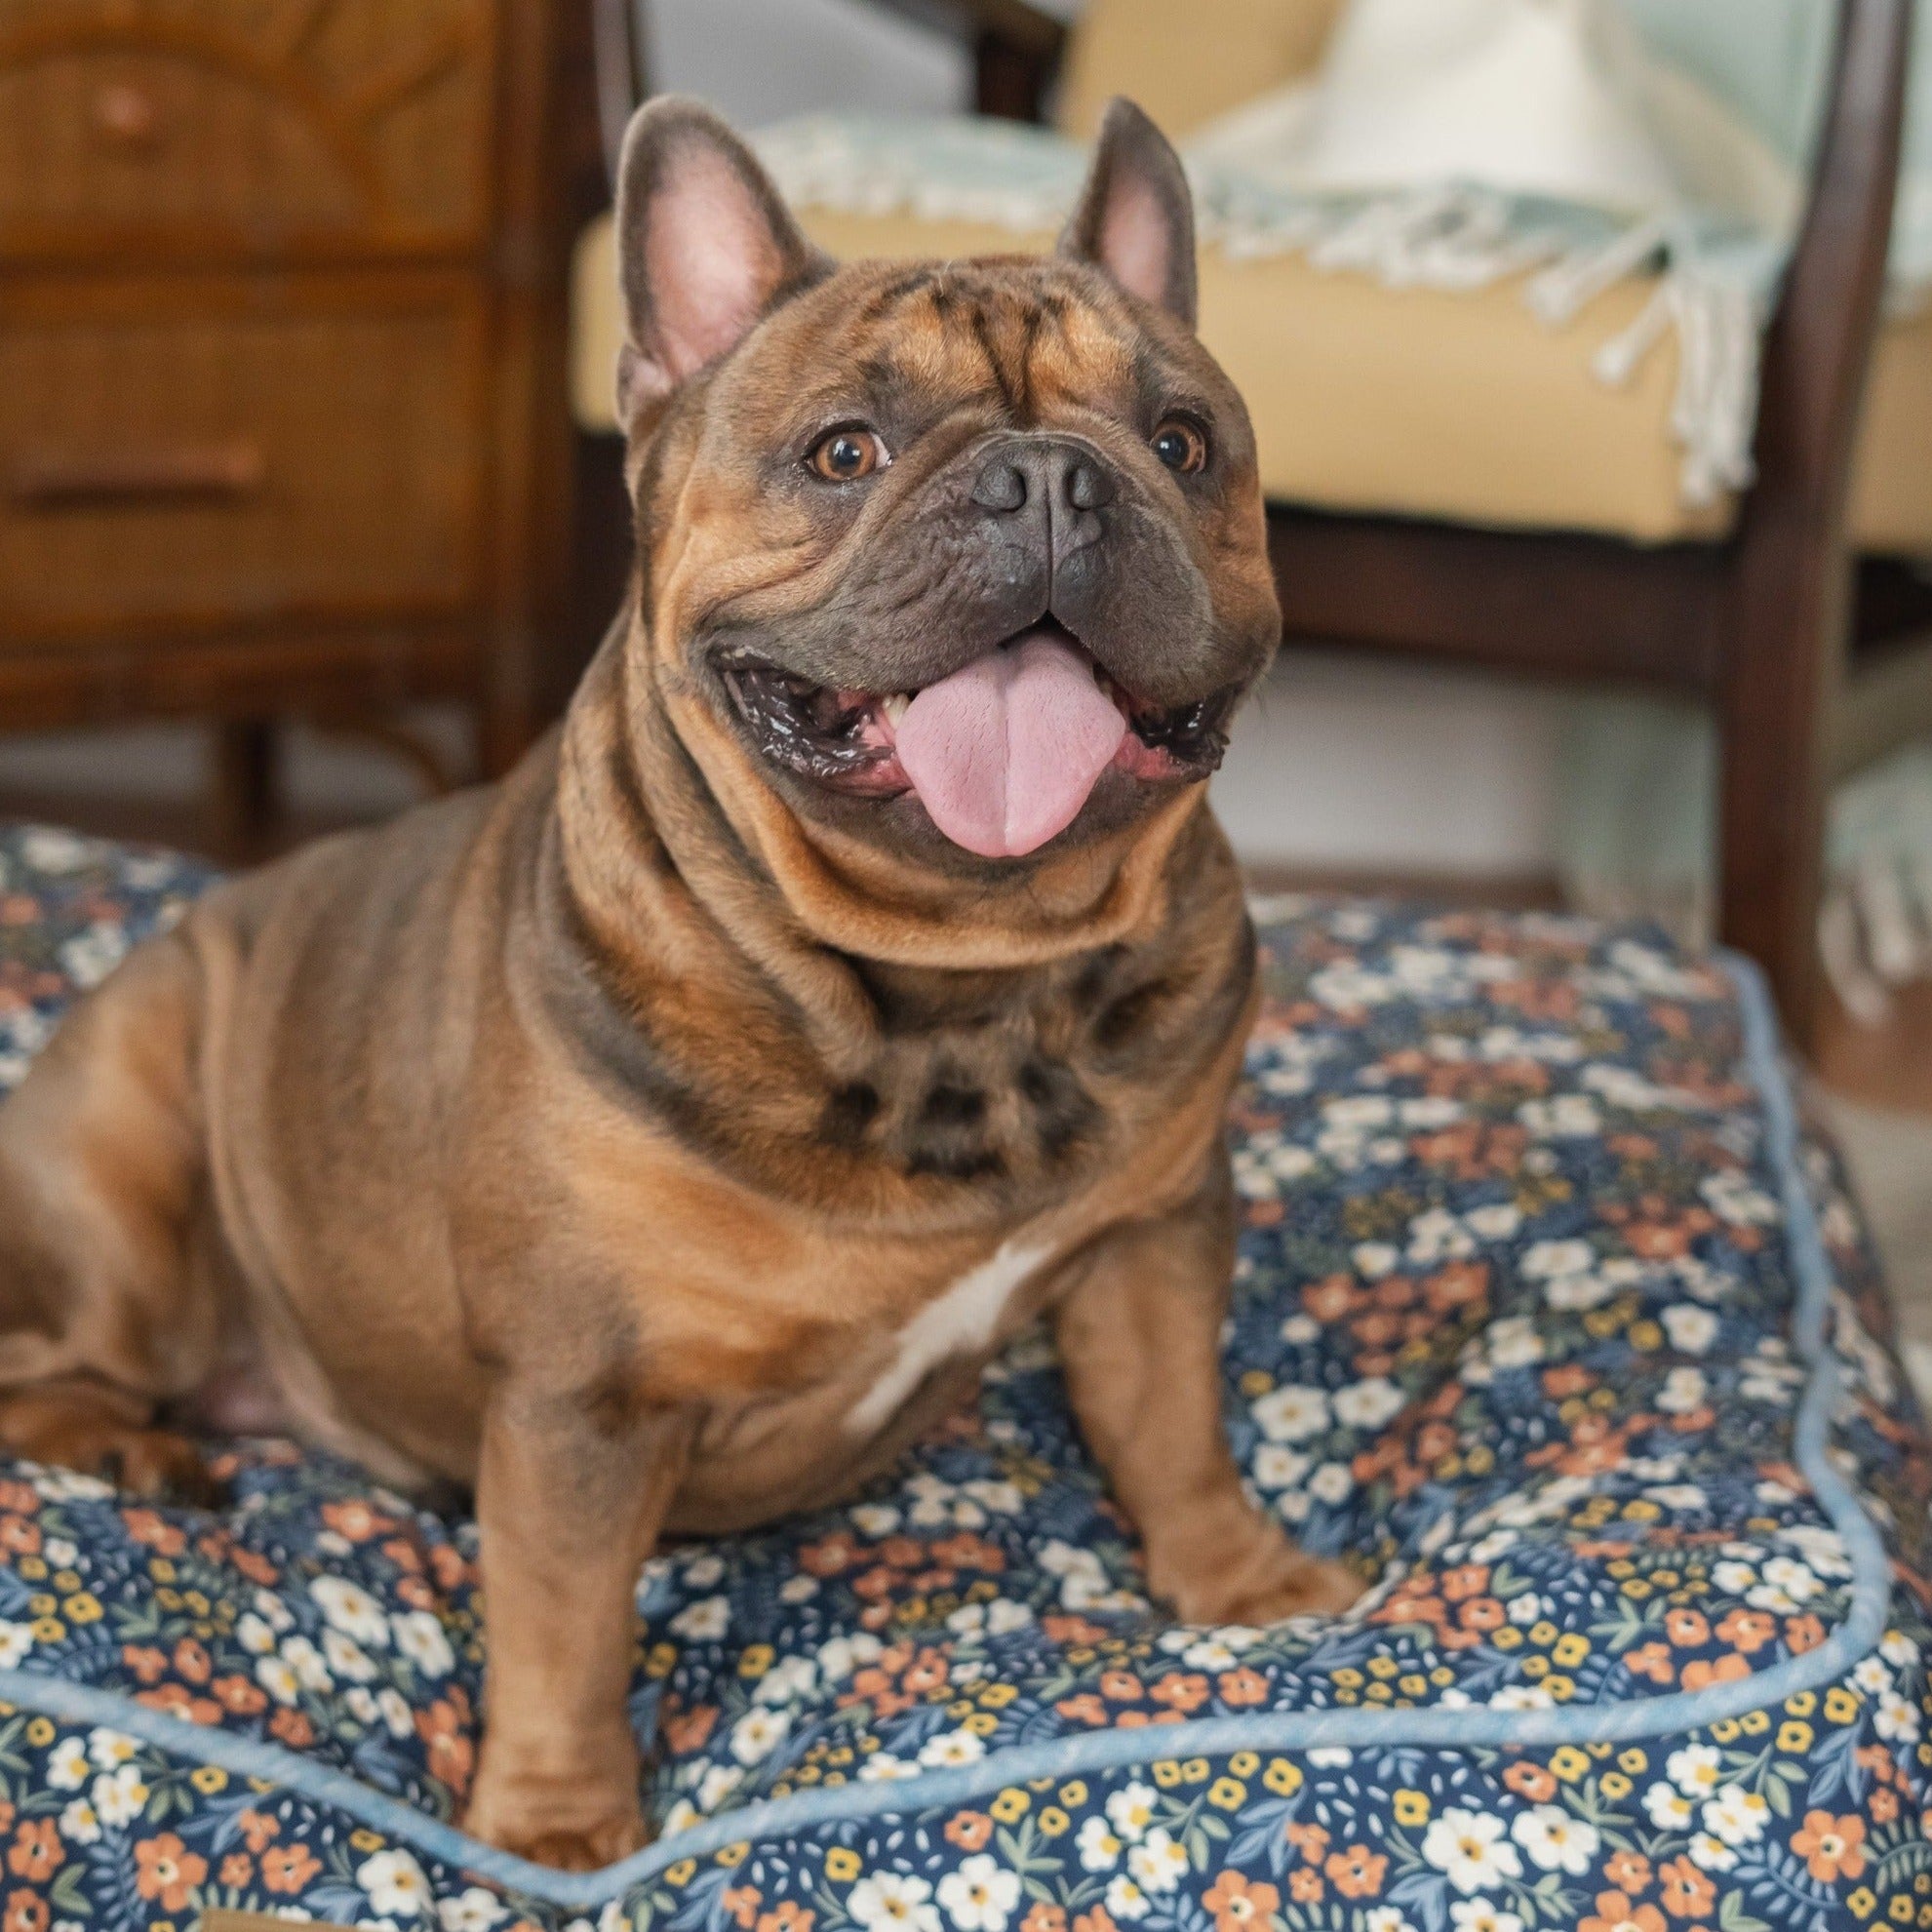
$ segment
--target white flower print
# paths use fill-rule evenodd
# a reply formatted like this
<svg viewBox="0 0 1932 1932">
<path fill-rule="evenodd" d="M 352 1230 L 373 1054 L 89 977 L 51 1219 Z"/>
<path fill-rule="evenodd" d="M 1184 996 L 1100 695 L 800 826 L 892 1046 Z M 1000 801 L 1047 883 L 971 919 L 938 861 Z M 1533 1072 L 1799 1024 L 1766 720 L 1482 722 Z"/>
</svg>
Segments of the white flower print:
<svg viewBox="0 0 1932 1932">
<path fill-rule="evenodd" d="M 1540 1871 L 1561 1871 L 1573 1876 L 1582 1874 L 1590 1868 L 1600 1841 L 1597 1830 L 1554 1804 L 1541 1803 L 1518 1815 L 1512 1824 L 1511 1835 Z"/>
<path fill-rule="evenodd" d="M 929 1883 L 917 1875 L 881 1872 L 860 1879 L 848 1896 L 847 1911 L 864 1932 L 940 1932 L 939 1912 L 931 1903 L 932 1889 Z"/>
<path fill-rule="evenodd" d="M 471 1886 L 457 1896 L 444 1898 L 436 1905 L 436 1913 L 444 1932 L 487 1932 L 508 1914 L 508 1910 L 494 1894 L 480 1886 Z"/>
<path fill-rule="evenodd" d="M 91 1844 L 99 1840 L 101 1833 L 100 1821 L 92 1803 L 85 1796 L 73 1798 L 59 1813 L 59 1830 L 62 1835 L 71 1842 Z"/>
<path fill-rule="evenodd" d="M 1682 1353 L 1700 1355 L 1708 1351 L 1719 1331 L 1717 1319 L 1708 1308 L 1683 1302 L 1665 1308 L 1660 1318 L 1673 1347 Z"/>
<path fill-rule="evenodd" d="M 345 1578 L 328 1575 L 312 1579 L 308 1587 L 329 1624 L 370 1648 L 387 1648 L 390 1636 L 388 1618 L 379 1602 L 364 1589 Z"/>
<path fill-rule="evenodd" d="M 1002 1867 L 990 1856 L 981 1852 L 968 1858 L 939 1881 L 937 1900 L 959 1932 L 1004 1932 L 1020 1895 L 1019 1875 Z"/>
<path fill-rule="evenodd" d="M 1157 1827 L 1148 1833 L 1144 1839 L 1127 1852 L 1127 1868 L 1132 1878 L 1149 1894 L 1163 1894 L 1173 1891 L 1189 1869 L 1188 1853 L 1164 1829 Z"/>
<path fill-rule="evenodd" d="M 1716 1789 L 1720 1775 L 1719 1755 L 1715 1747 L 1697 1744 L 1684 1747 L 1672 1754 L 1666 1764 L 1666 1772 L 1676 1786 L 1688 1797 L 1707 1796 Z"/>
<path fill-rule="evenodd" d="M 428 1677 L 441 1677 L 454 1668 L 454 1656 L 440 1619 L 428 1610 L 416 1610 L 393 1617 L 392 1621 L 396 1649 Z"/>
<path fill-rule="evenodd" d="M 1111 1880 L 1104 1896 L 1104 1904 L 1111 1916 L 1118 1922 L 1134 1922 L 1146 1917 L 1152 1909 L 1152 1902 L 1142 1888 L 1129 1874 L 1123 1873 Z"/>
<path fill-rule="evenodd" d="M 130 1825 L 141 1816 L 151 1794 L 138 1765 L 125 1762 L 112 1772 L 101 1774 L 95 1779 L 91 1794 L 93 1810 L 104 1826 L 117 1829 Z"/>
<path fill-rule="evenodd" d="M 1109 1822 L 1120 1836 L 1129 1843 L 1138 1842 L 1153 1825 L 1158 1796 L 1154 1789 L 1142 1783 L 1132 1782 L 1107 1798 L 1105 1808 Z"/>
<path fill-rule="evenodd" d="M 730 1751 L 739 1763 L 747 1766 L 760 1762 L 785 1739 L 791 1726 L 791 1714 L 755 1706 L 738 1719 L 731 1732 Z"/>
<path fill-rule="evenodd" d="M 1321 1433 L 1330 1426 L 1331 1414 L 1328 1395 L 1319 1388 L 1284 1384 L 1253 1402 L 1251 1412 L 1262 1433 L 1270 1441 L 1299 1441 Z"/>
<path fill-rule="evenodd" d="M 340 1631 L 331 1627 L 323 1632 L 322 1652 L 330 1669 L 336 1677 L 353 1683 L 368 1682 L 377 1675 L 377 1667 L 362 1648 Z"/>
<path fill-rule="evenodd" d="M 45 1776 L 49 1787 L 59 1790 L 78 1791 L 86 1782 L 91 1772 L 85 1746 L 78 1737 L 65 1736 L 59 1741 L 50 1756 Z"/>
<path fill-rule="evenodd" d="M 31 1650 L 34 1639 L 31 1630 L 28 1626 L 0 1619 L 0 1669 L 12 1670 L 18 1667 Z"/>
<path fill-rule="evenodd" d="M 1523 1922 L 1519 1916 L 1503 1909 L 1490 1900 L 1480 1898 L 1465 1901 L 1452 1901 L 1449 1908 L 1451 1922 L 1456 1932 L 1522 1932 Z"/>
<path fill-rule="evenodd" d="M 1768 1803 L 1761 1794 L 1750 1792 L 1735 1784 L 1725 1784 L 1702 1809 L 1702 1822 L 1707 1831 L 1733 1847 L 1741 1847 L 1755 1842 L 1762 1833 L 1771 1816 Z"/>
<path fill-rule="evenodd" d="M 716 1641 L 726 1635 L 729 1626 L 729 1600 L 722 1596 L 715 1596 L 692 1602 L 671 1619 L 668 1626 L 673 1634 L 694 1641 Z"/>
<path fill-rule="evenodd" d="M 920 1762 L 929 1767 L 954 1767 L 975 1762 L 985 1755 L 984 1741 L 966 1729 L 959 1729 L 936 1735 L 924 1745 L 919 1754 Z"/>
<path fill-rule="evenodd" d="M 1083 1823 L 1076 1841 L 1083 1868 L 1089 1872 L 1111 1871 L 1118 1865 L 1124 1849 L 1124 1841 L 1101 1816 L 1089 1816 Z"/>
<path fill-rule="evenodd" d="M 412 1917 L 421 1916 L 431 1904 L 427 1879 L 415 1858 L 407 1851 L 397 1848 L 377 1852 L 357 1868 L 356 1878 L 377 1912 Z"/>
<path fill-rule="evenodd" d="M 1467 1896 L 1492 1886 L 1500 1879 L 1520 1877 L 1521 1862 L 1516 1849 L 1505 1835 L 1504 1821 L 1492 1815 L 1451 1806 L 1431 1822 L 1421 1848 L 1426 1861 L 1444 1873 L 1452 1886 Z"/>
<path fill-rule="evenodd" d="M 1364 1430 L 1379 1429 L 1402 1408 L 1405 1400 L 1400 1390 L 1386 1377 L 1374 1377 L 1340 1391 L 1334 1396 L 1332 1405 L 1335 1418 L 1348 1427 Z"/>
</svg>

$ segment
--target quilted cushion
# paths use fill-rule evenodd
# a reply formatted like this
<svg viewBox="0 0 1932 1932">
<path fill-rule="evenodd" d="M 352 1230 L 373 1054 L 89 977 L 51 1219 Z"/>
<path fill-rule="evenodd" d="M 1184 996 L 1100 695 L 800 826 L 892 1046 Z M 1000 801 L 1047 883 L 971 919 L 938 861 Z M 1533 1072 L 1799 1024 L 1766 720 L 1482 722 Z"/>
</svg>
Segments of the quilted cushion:
<svg viewBox="0 0 1932 1932">
<path fill-rule="evenodd" d="M 1679 958 L 1651 934 L 1567 921 L 1299 902 L 1266 909 L 1266 1005 L 1232 1125 L 1245 1224 L 1226 1353 L 1231 1435 L 1256 1494 L 1315 1549 L 1353 1552 L 1376 1583 L 1351 1617 L 1259 1630 L 1172 1628 L 1143 1598 L 1131 1538 L 1080 1448 L 1047 1350 L 1024 1340 L 987 1376 L 982 1399 L 852 1507 L 656 1559 L 642 1579 L 634 1719 L 653 1740 L 658 1844 L 602 1874 L 551 1874 L 468 1840 L 450 1826 L 474 1764 L 483 1680 L 473 1525 L 424 1512 L 347 1466 L 271 1440 L 209 1446 L 228 1499 L 217 1512 L 129 1505 L 98 1481 L 17 1462 L 0 1477 L 0 1932 L 178 1925 L 214 1906 L 458 1932 L 575 1921 L 734 1932 L 1241 1932 L 1315 1926 L 1394 1932 L 1799 1927 L 1932 1921 L 1924 1528 L 1929 1468 L 1859 1226 L 1829 1153 L 1799 1124 L 1757 981 L 1742 968 Z M 0 1077 L 17 1078 L 69 995 L 182 905 L 203 876 L 177 862 L 26 829 L 0 836 Z"/>
</svg>

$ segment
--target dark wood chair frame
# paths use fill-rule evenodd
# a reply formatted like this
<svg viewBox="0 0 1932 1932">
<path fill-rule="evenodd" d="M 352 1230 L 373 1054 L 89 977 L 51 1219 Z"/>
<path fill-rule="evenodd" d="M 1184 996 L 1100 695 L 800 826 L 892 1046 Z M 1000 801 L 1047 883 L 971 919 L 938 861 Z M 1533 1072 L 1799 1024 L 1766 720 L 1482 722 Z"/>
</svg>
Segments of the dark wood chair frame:
<svg viewBox="0 0 1932 1932">
<path fill-rule="evenodd" d="M 1692 694 L 1714 709 L 1720 746 L 1718 937 L 1763 965 L 1798 1043 L 1810 1040 L 1819 999 L 1816 931 L 1824 805 L 1842 719 L 1857 713 L 1861 755 L 1930 715 L 1896 694 L 1923 687 L 1932 601 L 1910 572 L 1869 565 L 1870 604 L 1885 622 L 1858 625 L 1858 565 L 1846 538 L 1846 500 L 1856 429 L 1878 321 L 1901 141 L 1912 0 L 1839 0 L 1834 65 L 1810 199 L 1764 346 L 1755 485 L 1744 494 L 1732 533 L 1722 542 L 1642 545 L 1583 533 L 1500 531 L 1270 504 L 1270 544 L 1284 613 L 1284 643 L 1476 665 L 1532 679 L 1634 685 Z M 956 34 L 972 50 L 979 111 L 1017 119 L 1042 119 L 1067 41 L 1066 26 L 1021 0 L 879 0 Z M 629 0 L 598 0 L 599 100 L 608 143 L 646 88 Z"/>
</svg>

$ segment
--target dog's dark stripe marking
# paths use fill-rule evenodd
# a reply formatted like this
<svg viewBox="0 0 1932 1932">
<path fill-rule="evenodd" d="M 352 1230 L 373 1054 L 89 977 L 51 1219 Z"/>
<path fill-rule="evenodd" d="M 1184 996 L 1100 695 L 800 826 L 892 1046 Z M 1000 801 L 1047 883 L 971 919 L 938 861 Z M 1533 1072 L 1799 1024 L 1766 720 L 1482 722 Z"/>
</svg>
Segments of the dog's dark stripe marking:
<svg viewBox="0 0 1932 1932">
<path fill-rule="evenodd" d="M 993 381 L 999 392 L 1003 406 L 1010 418 L 1017 422 L 1022 419 L 1020 397 L 994 340 L 991 325 L 984 309 L 975 303 L 968 312 L 968 327 L 987 363 Z"/>
<path fill-rule="evenodd" d="M 1131 1043 L 1142 1030 L 1158 1019 L 1160 1007 L 1172 1000 L 1177 990 L 1168 982 L 1157 977 L 1132 988 L 1102 1008 L 1093 1024 L 1093 1038 L 1096 1047 L 1103 1053 L 1111 1055 Z"/>
<path fill-rule="evenodd" d="M 944 1075 L 926 1093 L 920 1112 L 921 1124 L 938 1126 L 971 1126 L 983 1120 L 986 1110 L 986 1097 L 983 1091 Z"/>
<path fill-rule="evenodd" d="M 853 1081 L 834 1088 L 827 1096 L 819 1129 L 821 1136 L 835 1147 L 849 1151 L 862 1145 L 866 1132 L 880 1112 L 881 1097 L 876 1086 L 865 1081 Z"/>
<path fill-rule="evenodd" d="M 978 1149 L 970 1152 L 949 1155 L 927 1150 L 916 1151 L 906 1161 L 903 1169 L 909 1178 L 934 1177 L 964 1182 L 1004 1178 L 1008 1170 L 1005 1156 L 994 1150 Z"/>
<path fill-rule="evenodd" d="M 1049 1163 L 1057 1164 L 1093 1134 L 1101 1120 L 1101 1109 L 1071 1068 L 1065 1062 L 1037 1055 L 1022 1066 L 1018 1080 L 1019 1090 L 1032 1109 L 1042 1153 Z"/>
</svg>

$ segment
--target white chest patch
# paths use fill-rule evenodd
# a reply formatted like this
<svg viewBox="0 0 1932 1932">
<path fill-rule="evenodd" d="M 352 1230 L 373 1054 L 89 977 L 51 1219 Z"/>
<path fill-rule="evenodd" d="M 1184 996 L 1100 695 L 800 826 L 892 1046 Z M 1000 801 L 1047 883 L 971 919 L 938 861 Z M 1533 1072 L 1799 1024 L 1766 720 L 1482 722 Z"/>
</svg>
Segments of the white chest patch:
<svg viewBox="0 0 1932 1932">
<path fill-rule="evenodd" d="M 1047 1247 L 1007 1242 L 986 1262 L 966 1273 L 925 1308 L 899 1332 L 893 1360 L 847 1417 L 848 1433 L 869 1436 L 890 1417 L 933 1365 L 946 1358 L 982 1349 L 996 1332 L 1002 1313 L 1012 1294 L 1047 1257 Z"/>
</svg>

